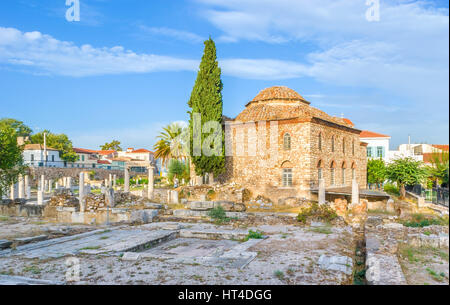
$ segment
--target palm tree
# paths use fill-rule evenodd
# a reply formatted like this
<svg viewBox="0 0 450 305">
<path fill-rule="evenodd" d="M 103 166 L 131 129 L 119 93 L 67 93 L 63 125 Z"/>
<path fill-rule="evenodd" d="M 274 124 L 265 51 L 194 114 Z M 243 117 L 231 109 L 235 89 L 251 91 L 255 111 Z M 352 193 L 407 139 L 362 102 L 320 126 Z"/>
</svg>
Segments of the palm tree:
<svg viewBox="0 0 450 305">
<path fill-rule="evenodd" d="M 155 152 L 155 158 L 161 160 L 163 166 L 167 164 L 171 159 L 183 159 L 187 156 L 185 147 L 186 145 L 185 137 L 187 128 L 183 128 L 180 124 L 176 123 L 172 123 L 164 128 L 157 138 L 158 140 L 154 146 Z"/>
</svg>

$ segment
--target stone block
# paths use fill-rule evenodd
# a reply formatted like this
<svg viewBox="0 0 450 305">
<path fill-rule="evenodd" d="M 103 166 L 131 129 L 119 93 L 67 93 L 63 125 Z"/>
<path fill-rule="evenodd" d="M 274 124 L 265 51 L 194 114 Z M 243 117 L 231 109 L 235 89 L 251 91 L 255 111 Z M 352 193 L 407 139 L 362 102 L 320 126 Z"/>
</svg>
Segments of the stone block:
<svg viewBox="0 0 450 305">
<path fill-rule="evenodd" d="M 16 238 L 14 241 L 14 243 L 20 246 L 21 245 L 37 242 L 47 240 L 48 238 L 48 236 L 46 235 L 41 235 L 39 236 L 30 237 L 20 238 Z"/>
<path fill-rule="evenodd" d="M 319 259 L 318 263 L 321 269 L 328 270 L 336 271 L 344 273 L 348 275 L 352 275 L 353 262 L 351 258 L 350 257 L 342 256 L 330 256 L 322 255 Z"/>
<path fill-rule="evenodd" d="M 127 261 L 137 261 L 141 259 L 141 255 L 140 253 L 132 252 L 127 252 L 123 254 L 122 259 L 122 260 Z"/>
</svg>

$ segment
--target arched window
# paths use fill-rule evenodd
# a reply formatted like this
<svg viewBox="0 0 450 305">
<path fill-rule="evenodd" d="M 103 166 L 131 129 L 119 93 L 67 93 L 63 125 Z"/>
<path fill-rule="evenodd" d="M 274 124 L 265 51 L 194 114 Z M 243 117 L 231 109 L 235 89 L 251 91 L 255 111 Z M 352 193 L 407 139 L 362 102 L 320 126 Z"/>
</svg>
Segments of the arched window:
<svg viewBox="0 0 450 305">
<path fill-rule="evenodd" d="M 284 150 L 290 150 L 291 148 L 291 137 L 289 133 L 287 133 L 284 135 L 283 146 Z"/>
<path fill-rule="evenodd" d="M 319 151 L 322 151 L 322 133 L 319 133 L 318 142 L 318 147 Z"/>
<path fill-rule="evenodd" d="M 356 179 L 356 164 L 354 161 L 352 164 L 352 180 Z"/>
<path fill-rule="evenodd" d="M 352 154 L 354 157 L 355 153 L 355 143 L 356 142 L 352 141 Z"/>
<path fill-rule="evenodd" d="M 331 141 L 331 151 L 334 152 L 335 152 L 335 138 L 336 137 L 332 136 Z"/>
<path fill-rule="evenodd" d="M 335 184 L 335 169 L 336 165 L 334 161 L 332 161 L 330 168 L 331 173 L 330 178 L 330 185 L 334 186 Z"/>
<path fill-rule="evenodd" d="M 282 186 L 285 187 L 292 187 L 293 183 L 293 179 L 292 166 L 291 162 L 287 161 L 286 161 L 281 165 L 282 171 Z"/>
<path fill-rule="evenodd" d="M 341 177 L 342 185 L 345 185 L 346 179 L 346 165 L 345 160 L 342 164 L 341 169 Z"/>
<path fill-rule="evenodd" d="M 317 167 L 318 169 L 318 178 L 319 180 L 323 178 L 323 163 L 321 159 L 318 163 Z"/>
</svg>

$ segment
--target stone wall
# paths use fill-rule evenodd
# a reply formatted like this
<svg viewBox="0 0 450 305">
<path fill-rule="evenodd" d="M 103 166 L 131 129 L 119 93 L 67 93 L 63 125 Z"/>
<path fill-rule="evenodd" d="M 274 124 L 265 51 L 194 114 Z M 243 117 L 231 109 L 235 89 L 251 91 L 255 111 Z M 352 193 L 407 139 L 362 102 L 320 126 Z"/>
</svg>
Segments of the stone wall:
<svg viewBox="0 0 450 305">
<path fill-rule="evenodd" d="M 266 131 L 264 135 L 264 125 L 254 124 L 241 124 L 232 126 L 232 131 L 225 140 L 227 145 L 231 145 L 232 157 L 226 157 L 226 173 L 218 178 L 222 182 L 234 182 L 251 191 L 255 197 L 261 195 L 269 198 L 276 203 L 292 197 L 311 199 L 310 188 L 318 185 L 318 168 L 321 167 L 326 187 L 331 187 L 331 169 L 334 168 L 335 173 L 334 186 L 352 186 L 352 168 L 355 168 L 355 177 L 360 187 L 366 188 L 366 169 L 367 165 L 366 152 L 366 146 L 360 140 L 359 131 L 354 129 L 320 120 L 307 120 L 293 119 L 278 121 L 278 132 L 274 135 L 270 135 L 270 122 L 264 122 Z M 292 187 L 282 187 L 282 176 L 283 168 L 292 168 Z M 287 132 L 291 138 L 291 150 L 285 150 L 283 146 L 284 136 Z M 334 136 L 334 151 L 332 151 L 331 140 Z M 342 181 L 342 168 L 345 172 L 345 181 Z M 322 140 L 321 150 L 319 146 L 319 134 Z M 248 143 L 256 143 L 253 147 Z M 243 151 L 237 148 L 243 146 Z M 252 151 L 256 150 L 256 157 Z M 256 127 L 256 132 L 251 131 Z M 345 140 L 345 151 L 343 146 Z"/>
</svg>

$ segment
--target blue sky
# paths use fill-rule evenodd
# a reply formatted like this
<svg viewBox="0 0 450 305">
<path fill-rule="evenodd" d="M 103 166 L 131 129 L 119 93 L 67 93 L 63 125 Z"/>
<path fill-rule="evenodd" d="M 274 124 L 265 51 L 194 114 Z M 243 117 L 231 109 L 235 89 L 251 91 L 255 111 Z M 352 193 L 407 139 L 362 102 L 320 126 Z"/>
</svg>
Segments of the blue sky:
<svg viewBox="0 0 450 305">
<path fill-rule="evenodd" d="M 16 0 L 0 1 L 0 117 L 11 117 L 24 121 L 36 131 L 44 129 L 68 134 L 76 147 L 93 148 L 113 139 L 119 139 L 125 147 L 152 147 L 160 127 L 174 121 L 187 120 L 187 105 L 203 49 L 203 40 L 210 36 L 216 41 L 224 85 L 224 114 L 234 118 L 261 89 L 275 85 L 285 85 L 297 91 L 318 108 L 330 114 L 350 118 L 358 128 L 391 135 L 391 147 L 406 142 L 410 133 L 414 142 L 449 144 L 449 18 L 448 1 L 423 1 L 403 0 L 381 1 L 379 22 L 368 22 L 364 16 L 368 7 L 365 0 L 220 0 L 81 0 L 80 22 L 68 22 L 65 17 L 66 9 L 65 0 Z"/>
</svg>

